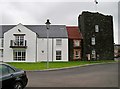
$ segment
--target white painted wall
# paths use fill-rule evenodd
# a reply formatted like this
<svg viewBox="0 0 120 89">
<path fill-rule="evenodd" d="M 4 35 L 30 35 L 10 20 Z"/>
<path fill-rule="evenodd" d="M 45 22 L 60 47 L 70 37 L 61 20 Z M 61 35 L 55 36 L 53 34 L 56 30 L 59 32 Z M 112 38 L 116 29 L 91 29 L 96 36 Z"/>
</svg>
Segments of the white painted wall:
<svg viewBox="0 0 120 89">
<path fill-rule="evenodd" d="M 38 48 L 37 52 L 38 58 L 37 56 L 38 62 L 43 61 L 47 61 L 47 38 L 38 38 L 38 46 L 37 50 Z M 49 61 L 52 61 L 52 40 L 53 39 L 49 38 Z M 42 51 L 43 51 L 43 52 L 42 53 Z"/>
<path fill-rule="evenodd" d="M 10 48 L 10 40 L 15 40 L 15 38 L 13 34 L 25 34 L 25 40 L 27 40 L 26 56 L 26 61 L 23 62 L 35 62 L 36 60 L 36 35 L 37 37 L 36 33 L 35 33 L 21 24 L 18 24 L 18 25 L 8 31 L 4 33 L 4 54 L 3 61 L 6 62 L 19 62 L 17 61 L 13 61 L 13 48 Z M 19 28 L 21 31 L 20 33 L 18 30 Z"/>
<path fill-rule="evenodd" d="M 37 37 L 36 33 L 35 33 L 21 24 L 18 24 L 18 25 L 8 31 L 4 33 L 4 54 L 3 61 L 6 62 L 20 62 L 18 61 L 14 61 L 13 58 L 13 48 L 10 48 L 10 40 L 15 40 L 15 36 L 12 34 L 25 34 L 25 40 L 27 40 L 26 56 L 26 61 L 19 61 L 22 62 L 36 62 L 47 61 L 47 38 L 37 38 Z M 49 61 L 68 61 L 68 38 L 59 38 L 60 39 L 62 39 L 62 45 L 60 46 L 56 46 L 56 39 L 58 39 L 58 38 L 49 38 Z M 57 50 L 61 50 L 62 52 L 62 60 L 56 60 L 56 52 Z M 18 30 L 19 28 L 21 31 L 20 33 Z M 1 43 L 1 39 L 0 41 Z M 1 57 L 0 59 L 1 61 Z"/>
<path fill-rule="evenodd" d="M 53 47 L 54 51 L 54 55 L 53 53 L 54 57 L 53 61 L 68 61 L 68 39 L 66 38 L 62 38 L 62 43 L 61 47 L 56 45 L 56 39 L 58 38 L 54 39 L 54 49 Z M 61 50 L 62 52 L 62 60 L 56 60 L 56 50 Z"/>
<path fill-rule="evenodd" d="M 56 39 L 58 38 L 49 38 L 49 61 L 68 61 L 68 39 L 66 38 L 62 38 L 62 45 L 58 47 L 57 45 L 56 47 Z M 37 43 L 38 48 L 36 49 L 38 49 L 37 52 L 38 57 L 37 55 L 38 62 L 45 61 L 47 61 L 47 38 L 39 38 L 37 39 L 38 45 Z M 62 52 L 62 60 L 56 60 L 56 50 L 61 50 Z M 44 51 L 43 53 L 41 52 Z"/>
</svg>

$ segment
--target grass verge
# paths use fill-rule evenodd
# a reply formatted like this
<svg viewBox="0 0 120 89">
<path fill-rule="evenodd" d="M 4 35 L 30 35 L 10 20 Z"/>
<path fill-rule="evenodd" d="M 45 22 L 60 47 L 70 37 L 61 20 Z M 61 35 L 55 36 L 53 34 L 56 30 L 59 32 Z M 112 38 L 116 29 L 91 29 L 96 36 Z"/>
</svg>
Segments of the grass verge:
<svg viewBox="0 0 120 89">
<path fill-rule="evenodd" d="M 100 63 L 104 63 L 115 62 L 114 60 L 103 60 L 99 61 L 79 61 L 65 62 L 49 62 L 49 69 L 58 68 L 70 67 L 74 66 L 78 66 L 88 64 Z M 48 63 L 44 62 L 30 63 L 22 63 L 18 62 L 20 63 L 16 62 L 10 62 L 12 63 L 7 63 L 17 68 L 24 70 L 45 70 L 46 68 L 46 64 Z"/>
</svg>

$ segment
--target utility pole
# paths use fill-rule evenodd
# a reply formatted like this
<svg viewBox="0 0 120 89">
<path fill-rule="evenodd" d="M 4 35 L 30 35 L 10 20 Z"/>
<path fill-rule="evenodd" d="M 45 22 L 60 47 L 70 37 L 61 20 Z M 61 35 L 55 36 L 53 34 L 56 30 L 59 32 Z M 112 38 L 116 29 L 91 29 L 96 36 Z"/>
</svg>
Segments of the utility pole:
<svg viewBox="0 0 120 89">
<path fill-rule="evenodd" d="M 50 24 L 49 19 L 46 20 L 48 21 L 44 24 L 46 24 L 47 32 L 47 70 L 49 67 L 49 31 L 51 22 Z"/>
</svg>

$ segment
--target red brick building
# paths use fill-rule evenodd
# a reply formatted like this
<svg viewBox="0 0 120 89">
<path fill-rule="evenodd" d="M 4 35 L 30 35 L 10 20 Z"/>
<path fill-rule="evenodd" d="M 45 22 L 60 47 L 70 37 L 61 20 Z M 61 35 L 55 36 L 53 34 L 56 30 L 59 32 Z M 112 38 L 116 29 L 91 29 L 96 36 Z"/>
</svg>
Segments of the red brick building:
<svg viewBox="0 0 120 89">
<path fill-rule="evenodd" d="M 68 41 L 69 39 L 68 45 L 69 43 L 68 47 L 69 51 L 69 61 L 74 61 L 81 60 L 81 52 L 82 46 L 81 48 L 82 36 L 80 32 L 79 33 L 79 28 L 76 26 L 67 26 L 66 29 L 67 27 L 68 37 Z"/>
</svg>

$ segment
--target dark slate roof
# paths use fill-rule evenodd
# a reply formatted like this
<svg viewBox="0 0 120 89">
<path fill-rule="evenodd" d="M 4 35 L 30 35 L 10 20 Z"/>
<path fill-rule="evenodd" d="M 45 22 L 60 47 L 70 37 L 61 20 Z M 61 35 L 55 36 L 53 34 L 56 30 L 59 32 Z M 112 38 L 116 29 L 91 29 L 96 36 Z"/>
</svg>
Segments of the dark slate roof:
<svg viewBox="0 0 120 89">
<path fill-rule="evenodd" d="M 4 33 L 10 29 L 11 29 L 17 25 L 0 25 L 0 38 L 3 37 L 3 33 Z"/>
<path fill-rule="evenodd" d="M 68 38 L 67 29 L 66 31 L 66 26 L 64 25 L 51 25 L 49 31 L 49 37 L 52 38 Z M 23 25 L 26 27 L 37 34 L 39 38 L 46 38 L 47 36 L 47 32 L 46 25 Z M 1 33 L 2 30 L 2 33 L 4 33 L 12 28 L 16 26 L 17 25 L 1 25 L 0 28 L 0 33 Z M 1 34 L 0 35 L 0 37 L 3 37 L 3 34 Z"/>
</svg>

